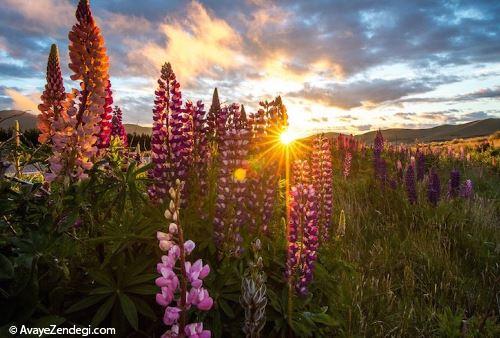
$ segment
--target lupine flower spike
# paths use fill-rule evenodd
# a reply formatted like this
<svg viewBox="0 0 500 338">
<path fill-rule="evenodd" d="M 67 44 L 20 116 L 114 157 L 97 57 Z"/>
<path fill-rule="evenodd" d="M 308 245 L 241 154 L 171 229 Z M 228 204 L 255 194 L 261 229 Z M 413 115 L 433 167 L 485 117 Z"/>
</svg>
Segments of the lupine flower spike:
<svg viewBox="0 0 500 338">
<path fill-rule="evenodd" d="M 64 112 L 54 125 L 54 134 L 52 138 L 53 145 L 53 155 L 49 160 L 51 172 L 45 178 L 49 181 L 59 178 L 77 181 L 87 177 L 86 170 L 92 168 L 94 160 L 98 153 L 98 136 L 101 129 L 100 125 L 105 111 L 106 97 L 106 88 L 109 83 L 108 66 L 108 59 L 104 45 L 104 41 L 99 28 L 96 24 L 91 12 L 88 0 L 80 0 L 76 13 L 77 22 L 73 27 L 69 34 L 70 43 L 69 48 L 70 62 L 69 67 L 73 72 L 70 78 L 74 81 L 80 81 L 80 90 L 73 89 L 64 105 Z"/>
<path fill-rule="evenodd" d="M 407 194 L 408 200 L 411 204 L 415 204 L 417 200 L 416 184 L 415 179 L 414 168 L 412 164 L 410 164 L 407 168 L 405 175 L 405 186 Z"/>
<path fill-rule="evenodd" d="M 467 199 L 468 198 L 472 198 L 473 196 L 474 191 L 473 190 L 473 184 L 471 180 L 469 179 L 463 183 L 463 184 L 460 190 L 460 196 Z"/>
<path fill-rule="evenodd" d="M 315 262 L 317 257 L 318 241 L 318 218 L 315 193 L 313 186 L 299 184 L 291 188 L 290 195 L 290 217 L 288 227 L 288 249 L 285 275 L 291 287 L 294 285 L 297 292 L 302 295 L 307 294 L 307 287 L 312 280 Z"/>
<path fill-rule="evenodd" d="M 261 247 L 261 243 L 259 239 L 256 239 L 252 244 L 252 249 L 254 256 L 254 261 L 250 262 L 249 268 L 248 268 L 242 281 L 242 293 L 240 300 L 245 312 L 245 319 L 243 331 L 245 332 L 246 337 L 253 338 L 260 337 L 260 332 L 264 326 L 266 321 L 265 311 L 267 303 L 266 288 L 266 274 L 262 271 L 263 267 L 262 258 L 259 254 Z"/>
<path fill-rule="evenodd" d="M 162 336 L 162 338 L 177 337 L 207 338 L 211 337 L 211 332 L 203 328 L 203 323 L 187 323 L 187 311 L 193 306 L 202 311 L 209 311 L 213 305 L 213 301 L 208 292 L 203 286 L 203 279 L 210 273 L 210 268 L 199 259 L 192 263 L 185 258 L 191 254 L 195 247 L 195 243 L 190 240 L 184 241 L 184 234 L 180 219 L 180 204 L 182 187 L 183 183 L 177 180 L 174 188 L 170 188 L 169 193 L 171 200 L 169 207 L 165 212 L 165 217 L 169 223 L 168 232 L 157 232 L 160 250 L 168 253 L 161 258 L 161 262 L 157 264 L 157 271 L 161 276 L 156 279 L 156 285 L 161 288 L 160 293 L 156 294 L 156 303 L 165 308 L 163 321 L 169 328 Z M 176 273 L 176 268 L 180 268 L 180 274 Z"/>
<path fill-rule="evenodd" d="M 38 139 L 40 143 L 46 143 L 51 138 L 54 133 L 52 124 L 58 117 L 62 109 L 62 105 L 66 97 L 61 70 L 59 62 L 59 58 L 57 46 L 54 43 L 51 48 L 48 60 L 46 78 L 47 82 L 45 86 L 45 89 L 41 97 L 42 102 L 38 107 L 41 113 L 38 116 L 38 121 L 37 125 L 40 132 Z"/>
<path fill-rule="evenodd" d="M 441 189 L 439 177 L 437 173 L 433 170 L 432 170 L 429 177 L 428 188 L 428 199 L 430 204 L 434 206 L 436 206 L 439 201 L 440 197 L 440 191 Z"/>
</svg>

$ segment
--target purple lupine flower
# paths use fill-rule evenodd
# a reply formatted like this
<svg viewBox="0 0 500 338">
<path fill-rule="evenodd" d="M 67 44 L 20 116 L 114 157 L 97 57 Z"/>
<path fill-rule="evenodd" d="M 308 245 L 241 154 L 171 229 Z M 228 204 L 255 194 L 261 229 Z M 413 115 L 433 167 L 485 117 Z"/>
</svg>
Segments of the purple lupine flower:
<svg viewBox="0 0 500 338">
<path fill-rule="evenodd" d="M 415 179 L 414 168 L 412 164 L 409 164 L 407 168 L 405 175 L 405 186 L 407 194 L 408 199 L 410 203 L 411 204 L 415 204 L 417 200 L 416 184 Z"/>
<path fill-rule="evenodd" d="M 155 96 L 153 112 L 153 123 L 151 141 L 151 160 L 153 164 L 153 169 L 148 173 L 153 182 L 148 188 L 148 193 L 151 200 L 156 203 L 161 203 L 169 190 L 170 184 L 170 168 L 168 160 L 170 155 L 170 150 L 168 146 L 168 129 L 167 127 L 170 90 L 171 81 L 175 76 L 169 63 L 167 63 L 162 66 L 160 79 L 158 81 L 158 87 L 155 92 Z"/>
<path fill-rule="evenodd" d="M 374 144 L 373 149 L 375 158 L 376 157 L 380 157 L 384 148 L 384 139 L 380 129 L 379 129 L 376 134 L 376 136 L 374 140 Z"/>
<path fill-rule="evenodd" d="M 417 177 L 417 181 L 422 181 L 424 177 L 425 171 L 425 157 L 422 151 L 417 151 L 416 157 L 416 167 Z"/>
<path fill-rule="evenodd" d="M 170 157 L 171 165 L 171 178 L 172 182 L 177 179 L 184 181 L 187 179 L 192 161 L 193 143 L 193 122 L 194 108 L 192 102 L 187 101 L 183 110 L 182 106 L 182 95 L 180 89 L 180 84 L 173 78 L 170 92 L 171 96 L 170 109 L 171 113 L 168 120 L 169 132 Z"/>
<path fill-rule="evenodd" d="M 460 187 L 460 173 L 458 170 L 454 169 L 450 172 L 450 177 L 448 187 L 448 197 L 451 198 L 457 197 L 459 195 Z"/>
<path fill-rule="evenodd" d="M 169 222 L 168 233 L 162 232 L 157 233 L 160 250 L 167 252 L 167 255 L 163 255 L 157 266 L 157 272 L 161 275 L 154 282 L 160 288 L 160 292 L 156 294 L 156 302 L 165 309 L 163 319 L 164 324 L 171 327 L 161 337 L 178 337 L 179 332 L 185 332 L 188 337 L 210 337 L 210 331 L 204 330 L 202 323 L 196 323 L 190 324 L 186 323 L 187 311 L 194 306 L 200 311 L 209 311 L 213 305 L 213 301 L 208 292 L 203 286 L 203 279 L 210 273 L 210 267 L 198 259 L 193 264 L 185 258 L 191 254 L 195 247 L 194 241 L 189 240 L 184 242 L 184 235 L 182 227 L 178 220 L 178 216 L 180 211 L 182 184 L 178 179 L 174 188 L 170 188 L 169 192 L 171 199 L 169 207 L 165 212 L 165 217 Z M 176 293 L 179 295 L 176 300 Z M 180 273 L 175 272 L 179 269 Z"/>
<path fill-rule="evenodd" d="M 314 187 L 319 208 L 318 209 L 318 216 L 320 236 L 322 240 L 327 240 L 329 236 L 329 231 L 331 226 L 332 212 L 333 186 L 332 167 L 332 163 L 329 140 L 323 135 L 318 135 L 313 142 L 313 149 L 311 163 L 311 169 L 312 183 Z"/>
<path fill-rule="evenodd" d="M 317 258 L 318 240 L 318 215 L 316 207 L 316 199 L 313 185 L 305 185 L 299 184 L 292 187 L 290 193 L 290 217 L 288 227 L 288 245 L 285 275 L 289 283 L 295 285 L 295 288 L 299 294 L 303 295 L 307 294 L 307 288 L 313 277 L 314 265 Z"/>
<path fill-rule="evenodd" d="M 351 167 L 352 156 L 350 151 L 347 151 L 344 156 L 343 167 L 343 173 L 345 180 L 349 176 Z"/>
<path fill-rule="evenodd" d="M 117 106 L 116 105 L 113 111 L 112 123 L 111 134 L 112 137 L 116 137 L 120 139 L 123 146 L 127 148 L 128 144 L 127 134 L 124 127 L 122 119 L 122 110 Z"/>
<path fill-rule="evenodd" d="M 440 181 L 438 174 L 433 170 L 432 170 L 429 176 L 428 189 L 428 195 L 427 193 L 429 203 L 434 206 L 436 206 L 440 199 L 440 194 L 441 190 Z"/>
<path fill-rule="evenodd" d="M 214 237 L 216 245 L 218 248 L 231 254 L 239 255 L 241 251 L 241 246 L 242 238 L 240 232 L 241 227 L 249 217 L 246 212 L 244 203 L 247 180 L 246 179 L 247 162 L 246 162 L 248 139 L 248 131 L 245 125 L 240 118 L 241 111 L 238 104 L 233 103 L 228 107 L 223 107 L 218 116 L 218 120 L 219 126 L 225 125 L 225 128 L 220 128 L 219 137 L 219 167 L 215 217 L 214 220 Z M 222 119 L 225 119 L 225 124 Z"/>
<path fill-rule="evenodd" d="M 467 179 L 463 184 L 460 190 L 460 196 L 467 199 L 472 197 L 473 195 L 473 184 L 471 180 L 469 179 Z"/>
</svg>

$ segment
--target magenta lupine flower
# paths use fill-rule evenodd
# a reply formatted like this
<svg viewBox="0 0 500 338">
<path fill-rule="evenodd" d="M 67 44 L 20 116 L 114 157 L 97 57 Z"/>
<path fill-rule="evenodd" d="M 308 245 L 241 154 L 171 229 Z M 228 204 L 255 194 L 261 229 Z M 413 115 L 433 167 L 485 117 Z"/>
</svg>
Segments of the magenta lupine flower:
<svg viewBox="0 0 500 338">
<path fill-rule="evenodd" d="M 162 68 L 157 90 L 155 92 L 155 96 L 153 112 L 153 123 L 151 141 L 151 161 L 153 164 L 153 169 L 148 173 L 154 182 L 148 188 L 148 193 L 152 201 L 156 203 L 162 203 L 170 186 L 170 169 L 169 164 L 170 150 L 168 146 L 168 131 L 167 127 L 169 103 L 169 94 L 170 82 L 174 76 L 170 64 L 166 63 Z"/>
<path fill-rule="evenodd" d="M 386 183 L 387 179 L 387 167 L 385 159 L 381 157 L 375 157 L 374 159 L 375 167 L 375 171 L 376 177 L 383 185 Z"/>
<path fill-rule="evenodd" d="M 405 186 L 407 194 L 408 199 L 411 204 L 415 204 L 417 200 L 416 184 L 415 179 L 414 169 L 413 165 L 410 164 L 407 168 L 405 175 Z"/>
<path fill-rule="evenodd" d="M 209 311 L 213 305 L 213 301 L 208 292 L 203 286 L 203 280 L 210 273 L 210 268 L 199 259 L 193 263 L 185 259 L 195 249 L 195 243 L 189 239 L 179 246 L 184 240 L 183 230 L 178 221 L 179 210 L 181 198 L 180 194 L 183 184 L 177 180 L 175 189 L 171 188 L 169 192 L 171 199 L 171 203 L 165 213 L 167 220 L 171 222 L 168 228 L 168 233 L 162 232 L 157 233 L 160 249 L 168 254 L 162 256 L 161 262 L 157 264 L 157 271 L 160 275 L 154 283 L 160 288 L 160 292 L 156 295 L 156 302 L 165 309 L 163 320 L 164 324 L 171 327 L 161 337 L 178 337 L 179 332 L 184 332 L 189 337 L 210 337 L 210 332 L 203 329 L 203 325 L 199 323 L 190 324 L 186 323 L 188 310 L 193 306 L 202 311 Z M 180 274 L 175 273 L 180 264 Z"/>
<path fill-rule="evenodd" d="M 436 206 L 440 199 L 440 195 L 441 189 L 440 180 L 438 174 L 433 170 L 432 170 L 429 176 L 428 189 L 428 200 L 431 205 Z"/>
<path fill-rule="evenodd" d="M 172 181 L 178 179 L 182 181 L 186 180 L 188 175 L 190 166 L 192 162 L 193 142 L 193 122 L 194 108 L 192 102 L 187 101 L 184 109 L 181 108 L 182 102 L 182 96 L 180 90 L 180 84 L 173 78 L 171 89 L 171 100 L 170 104 L 171 114 L 168 120 L 169 132 L 170 156 Z"/>
<path fill-rule="evenodd" d="M 296 291 L 302 295 L 307 294 L 307 288 L 313 278 L 314 265 L 317 258 L 318 240 L 318 215 L 316 207 L 316 199 L 314 189 L 312 185 L 305 185 L 299 184 L 292 187 L 290 193 L 290 217 L 288 227 L 288 248 L 285 275 L 289 283 L 295 286 Z"/>
<path fill-rule="evenodd" d="M 211 331 L 203 329 L 203 323 L 193 323 L 186 326 L 185 331 L 186 336 L 190 338 L 210 338 L 211 336 Z"/>
<path fill-rule="evenodd" d="M 111 134 L 112 137 L 116 137 L 120 139 L 122 144 L 124 147 L 128 147 L 128 142 L 127 135 L 122 119 L 122 113 L 121 109 L 117 106 L 116 105 L 113 111 L 112 123 Z"/>
<path fill-rule="evenodd" d="M 327 240 L 329 236 L 329 231 L 331 224 L 332 213 L 333 185 L 332 158 L 331 158 L 330 145 L 328 139 L 322 135 L 318 135 L 313 142 L 313 148 L 311 166 L 312 183 L 316 194 L 317 202 L 319 207 L 318 212 L 318 219 L 321 238 L 323 240 Z"/>
<path fill-rule="evenodd" d="M 112 124 L 112 117 L 113 107 L 112 109 L 113 100 L 111 87 L 111 83 L 108 79 L 105 92 L 103 111 L 101 115 L 101 119 L 99 125 L 99 131 L 97 145 L 100 150 L 105 149 L 109 147 L 110 141 L 111 132 Z"/>
<path fill-rule="evenodd" d="M 344 156 L 343 167 L 343 173 L 345 180 L 349 176 L 351 167 L 352 156 L 350 151 L 347 151 Z"/>
<path fill-rule="evenodd" d="M 416 158 L 416 167 L 417 177 L 417 181 L 422 181 L 424 177 L 425 173 L 425 156 L 423 152 L 419 151 L 417 151 Z"/>
<path fill-rule="evenodd" d="M 451 198 L 457 197 L 459 195 L 460 187 L 460 173 L 458 170 L 454 169 L 450 172 L 450 177 L 448 187 L 448 197 Z"/>
<path fill-rule="evenodd" d="M 460 196 L 467 199 L 472 197 L 473 195 L 473 184 L 471 180 L 469 179 L 467 179 L 463 184 L 460 190 Z"/>
</svg>

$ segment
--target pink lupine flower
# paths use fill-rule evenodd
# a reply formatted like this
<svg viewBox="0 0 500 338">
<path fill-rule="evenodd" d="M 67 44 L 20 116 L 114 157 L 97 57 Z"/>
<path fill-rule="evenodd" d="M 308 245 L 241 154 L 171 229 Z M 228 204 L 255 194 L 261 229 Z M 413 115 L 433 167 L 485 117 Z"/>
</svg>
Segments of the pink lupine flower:
<svg viewBox="0 0 500 338">
<path fill-rule="evenodd" d="M 319 206 L 318 213 L 318 222 L 321 239 L 326 241 L 329 237 L 329 232 L 331 225 L 332 218 L 333 188 L 332 165 L 332 160 L 329 140 L 323 135 L 319 135 L 314 139 L 311 166 L 311 170 L 312 182 L 316 196 L 317 205 Z"/>
<path fill-rule="evenodd" d="M 155 280 L 155 284 L 162 289 L 156 295 L 156 302 L 165 309 L 163 322 L 170 327 L 161 337 L 178 337 L 179 332 L 190 332 L 188 336 L 210 336 L 210 331 L 201 329 L 197 326 L 186 326 L 187 312 L 193 304 L 198 310 L 207 311 L 213 307 L 213 300 L 209 295 L 208 291 L 202 287 L 204 278 L 210 273 L 209 265 L 203 265 L 201 258 L 193 264 L 185 258 L 195 249 L 195 243 L 190 240 L 184 241 L 183 230 L 179 222 L 179 211 L 181 200 L 181 192 L 183 185 L 178 179 L 175 188 L 170 188 L 169 193 L 171 200 L 169 207 L 165 212 L 165 216 L 169 222 L 169 233 L 157 232 L 160 247 L 163 251 L 168 247 L 168 254 L 162 256 L 161 262 L 157 264 L 157 271 L 162 275 Z M 178 261 L 180 268 L 180 274 L 175 273 Z M 189 282 L 191 290 L 187 292 Z"/>
<path fill-rule="evenodd" d="M 191 240 L 189 240 L 184 243 L 184 248 L 186 252 L 186 254 L 190 254 L 194 249 L 195 247 L 195 243 Z"/>
<path fill-rule="evenodd" d="M 211 309 L 213 305 L 213 300 L 209 295 L 208 291 L 205 289 L 201 287 L 195 287 L 192 283 L 193 287 L 190 291 L 187 297 L 188 303 L 189 304 L 195 305 L 198 309 L 203 311 L 207 311 Z"/>
<path fill-rule="evenodd" d="M 173 307 L 167 306 L 164 314 L 163 321 L 165 324 L 166 325 L 172 325 L 177 322 L 180 316 L 181 309 L 180 309 L 177 307 Z"/>
<path fill-rule="evenodd" d="M 185 330 L 185 334 L 190 338 L 211 338 L 211 332 L 208 330 L 203 330 L 203 323 L 194 323 L 186 325 Z"/>
</svg>

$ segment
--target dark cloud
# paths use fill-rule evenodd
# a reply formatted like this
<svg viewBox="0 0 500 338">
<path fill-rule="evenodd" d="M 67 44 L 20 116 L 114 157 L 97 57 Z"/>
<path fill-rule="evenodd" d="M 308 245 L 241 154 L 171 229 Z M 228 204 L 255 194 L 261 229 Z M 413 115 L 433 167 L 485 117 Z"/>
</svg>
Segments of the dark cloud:
<svg viewBox="0 0 500 338">
<path fill-rule="evenodd" d="M 368 124 L 364 125 L 357 125 L 353 127 L 355 128 L 359 131 L 365 131 L 370 130 L 373 126 L 371 124 Z"/>
<path fill-rule="evenodd" d="M 320 102 L 326 105 L 346 109 L 362 106 L 365 101 L 374 104 L 395 100 L 410 94 L 429 92 L 433 88 L 427 83 L 416 81 L 410 81 L 403 79 L 389 80 L 377 79 L 372 81 L 362 81 L 345 84 L 337 84 L 331 85 L 327 88 L 322 88 L 314 87 L 308 84 L 300 91 L 288 93 L 289 96 L 303 98 L 313 101 Z"/>
</svg>

